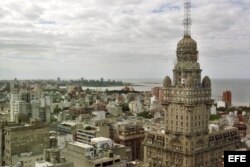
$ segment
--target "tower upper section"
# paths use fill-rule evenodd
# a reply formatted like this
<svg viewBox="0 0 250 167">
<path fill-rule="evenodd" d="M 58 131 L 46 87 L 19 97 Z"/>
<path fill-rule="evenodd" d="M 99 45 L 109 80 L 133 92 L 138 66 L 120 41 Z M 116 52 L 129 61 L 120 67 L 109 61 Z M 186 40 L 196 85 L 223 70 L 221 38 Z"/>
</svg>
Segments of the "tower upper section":
<svg viewBox="0 0 250 167">
<path fill-rule="evenodd" d="M 178 42 L 177 46 L 177 50 L 176 52 L 177 56 L 177 60 L 179 61 L 196 62 L 197 62 L 198 56 L 197 44 L 196 41 L 191 38 L 191 36 L 185 36 Z"/>
<path fill-rule="evenodd" d="M 197 44 L 195 40 L 191 38 L 191 22 L 192 24 L 191 15 L 191 3 L 189 0 L 185 0 L 184 7 L 185 11 L 184 22 L 184 35 L 182 39 L 178 42 L 177 47 L 176 53 L 177 57 L 177 61 L 173 70 L 173 86 L 181 87 L 180 86 L 186 87 L 187 85 L 191 86 L 190 85 L 189 83 L 191 82 L 187 83 L 187 78 L 189 81 L 192 80 L 193 84 L 190 84 L 194 87 L 192 88 L 198 87 L 202 84 L 201 81 L 201 72 L 200 65 L 198 62 L 198 53 Z"/>
<path fill-rule="evenodd" d="M 166 102 L 177 102 L 194 103 L 198 102 L 202 103 L 207 102 L 211 102 L 211 82 L 209 77 L 204 77 L 202 80 L 201 74 L 202 70 L 198 61 L 198 50 L 197 43 L 191 36 L 191 3 L 189 0 L 185 0 L 184 7 L 185 11 L 184 26 L 184 34 L 182 39 L 178 43 L 176 52 L 177 60 L 174 67 L 173 72 L 173 80 L 168 76 L 165 77 L 163 84 L 165 91 L 165 96 Z M 200 97 L 196 97 L 197 94 Z M 192 94 L 192 99 L 191 97 Z"/>
</svg>

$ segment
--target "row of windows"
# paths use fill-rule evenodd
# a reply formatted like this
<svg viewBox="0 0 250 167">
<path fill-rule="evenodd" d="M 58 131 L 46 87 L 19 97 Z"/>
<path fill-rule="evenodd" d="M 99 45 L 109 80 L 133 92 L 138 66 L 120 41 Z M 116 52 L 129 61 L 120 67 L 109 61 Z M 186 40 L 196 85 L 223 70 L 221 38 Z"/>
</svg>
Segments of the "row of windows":
<svg viewBox="0 0 250 167">
<path fill-rule="evenodd" d="M 205 118 L 209 118 L 208 117 L 207 113 L 206 115 L 197 115 L 199 116 L 196 115 L 193 117 L 191 117 L 191 122 L 193 119 L 194 118 L 194 120 L 200 120 Z M 180 115 L 176 115 L 176 117 L 177 121 L 179 117 L 181 121 L 182 119 L 183 121 L 183 115 L 178 116 Z M 187 116 L 186 116 L 186 120 L 187 122 L 189 117 Z M 172 119 L 173 118 L 173 114 L 171 114 Z M 166 116 L 168 116 L 167 113 Z"/>
<path fill-rule="evenodd" d="M 204 95 L 209 94 L 212 92 L 208 90 L 204 91 L 187 91 L 175 90 L 171 90 L 173 91 L 168 91 L 164 92 L 167 94 L 176 95 Z"/>
<path fill-rule="evenodd" d="M 175 127 L 175 130 L 174 127 L 172 126 L 166 126 L 166 129 L 174 131 L 174 130 L 177 132 L 183 132 L 187 133 L 190 132 L 190 129 L 187 128 L 189 128 L 188 125 L 188 123 L 184 132 L 184 128 L 182 125 L 181 129 L 179 126 Z M 198 126 L 198 128 L 195 123 L 195 129 L 191 129 L 193 130 L 191 131 L 198 132 L 202 130 L 207 129 L 207 126 L 203 125 L 202 127 Z"/>
<path fill-rule="evenodd" d="M 211 100 L 211 98 L 209 97 L 197 97 L 193 98 L 187 97 L 185 98 L 181 97 L 183 98 L 179 97 L 165 97 L 164 100 L 173 100 L 183 102 L 188 102 L 189 103 L 199 101 Z"/>
<path fill-rule="evenodd" d="M 174 105 L 176 106 L 173 106 L 169 108 L 167 108 L 169 112 L 170 111 L 172 113 L 175 111 L 181 111 L 183 114 L 184 110 L 185 110 L 189 109 L 178 105 Z M 205 109 L 205 105 L 203 104 L 197 104 L 195 108 L 196 109 L 199 111 L 200 110 L 201 110 Z"/>
</svg>

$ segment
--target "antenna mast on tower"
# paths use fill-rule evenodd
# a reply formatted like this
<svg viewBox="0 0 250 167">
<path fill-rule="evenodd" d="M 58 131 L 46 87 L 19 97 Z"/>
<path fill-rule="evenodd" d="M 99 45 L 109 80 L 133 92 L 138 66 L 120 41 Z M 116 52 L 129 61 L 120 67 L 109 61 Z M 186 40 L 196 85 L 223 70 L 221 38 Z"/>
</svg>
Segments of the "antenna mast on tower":
<svg viewBox="0 0 250 167">
<path fill-rule="evenodd" d="M 183 20 L 184 28 L 184 36 L 190 36 L 191 34 L 191 27 L 192 23 L 191 14 L 191 2 L 189 0 L 185 0 L 184 7 L 184 22 Z"/>
</svg>

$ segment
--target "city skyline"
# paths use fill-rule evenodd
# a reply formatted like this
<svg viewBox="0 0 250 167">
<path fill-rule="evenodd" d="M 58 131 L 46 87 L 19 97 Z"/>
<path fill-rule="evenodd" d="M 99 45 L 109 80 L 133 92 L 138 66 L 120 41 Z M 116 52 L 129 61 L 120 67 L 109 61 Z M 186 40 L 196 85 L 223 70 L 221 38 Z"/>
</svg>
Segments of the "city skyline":
<svg viewBox="0 0 250 167">
<path fill-rule="evenodd" d="M 0 79 L 26 78 L 24 79 L 53 78 L 59 77 L 64 78 L 101 78 L 163 78 L 166 73 L 171 73 L 175 60 L 175 44 L 183 35 L 182 19 L 183 15 L 183 0 L 176 1 L 172 0 L 156 0 L 152 1 L 144 0 L 90 0 L 69 2 L 65 0 L 45 1 L 26 1 L 22 2 L 15 0 L 2 0 L 0 4 L 0 20 L 1 24 L 0 31 L 1 41 L 0 62 Z M 250 20 L 249 13 L 250 3 L 245 0 L 237 0 L 203 1 L 193 0 L 192 16 L 193 20 L 192 35 L 197 41 L 200 54 L 199 62 L 204 69 L 203 76 L 208 75 L 212 78 L 250 78 L 248 71 L 250 49 L 248 45 L 250 41 L 249 35 L 250 29 L 247 24 Z"/>
<path fill-rule="evenodd" d="M 60 167 L 215 167 L 234 166 L 249 166 L 247 155 L 250 150 L 250 103 L 249 88 L 250 80 L 248 72 L 249 37 L 247 24 L 250 5 L 246 0 L 222 0 L 211 3 L 207 0 L 199 1 L 181 0 L 76 0 L 72 3 L 67 0 L 2 0 L 0 4 L 0 41 L 1 45 L 0 60 L 0 165 L 8 167 L 16 166 L 29 167 L 55 166 Z"/>
</svg>

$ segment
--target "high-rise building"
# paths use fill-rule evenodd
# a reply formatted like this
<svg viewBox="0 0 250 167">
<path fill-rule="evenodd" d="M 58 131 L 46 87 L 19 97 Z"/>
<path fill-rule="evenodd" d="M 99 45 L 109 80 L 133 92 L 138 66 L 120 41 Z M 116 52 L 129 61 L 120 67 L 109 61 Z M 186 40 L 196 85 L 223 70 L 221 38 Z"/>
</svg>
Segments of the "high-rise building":
<svg viewBox="0 0 250 167">
<path fill-rule="evenodd" d="M 225 91 L 224 93 L 223 91 L 223 95 L 222 99 L 226 104 L 227 108 L 229 106 L 231 106 L 232 102 L 232 95 L 231 91 Z"/>
<path fill-rule="evenodd" d="M 12 127 L 10 126 L 14 127 L 19 125 L 20 124 L 11 122 L 7 122 L 3 121 L 5 122 L 0 121 L 0 166 L 2 166 L 4 162 L 4 157 L 3 159 L 4 155 L 4 153 L 5 149 L 4 151 L 5 145 L 5 141 L 4 143 L 5 139 L 5 135 L 6 137 L 4 129 L 6 127 Z"/>
<path fill-rule="evenodd" d="M 10 99 L 10 121 L 13 121 L 11 122 L 15 121 L 16 116 L 18 112 L 18 105 L 17 100 L 18 102 L 20 98 L 19 97 L 19 90 L 17 89 L 13 89 L 11 90 Z"/>
<path fill-rule="evenodd" d="M 151 93 L 153 97 L 154 95 L 158 101 L 159 100 L 161 103 L 163 100 L 163 91 L 162 87 L 155 87 L 151 89 Z"/>
<path fill-rule="evenodd" d="M 36 92 L 22 91 L 17 90 L 19 89 L 13 89 L 11 90 L 10 99 L 10 121 L 15 122 L 27 122 L 31 117 L 34 118 L 39 118 L 39 112 L 40 102 L 36 99 L 38 99 L 38 94 L 37 96 Z"/>
<path fill-rule="evenodd" d="M 129 124 L 122 124 L 117 126 L 115 141 L 115 142 L 126 146 L 131 148 L 132 150 L 132 160 L 142 160 L 143 158 L 143 151 L 141 146 L 145 135 L 144 134 L 144 130 L 142 126 L 143 125 Z"/>
<path fill-rule="evenodd" d="M 184 27 L 185 25 L 184 37 L 177 43 L 177 62 L 174 67 L 173 72 L 173 80 L 168 76 L 166 76 L 163 83 L 164 97 L 163 105 L 165 109 L 164 118 L 165 129 L 164 133 L 160 131 L 152 131 L 147 133 L 144 142 L 144 161 L 147 161 L 150 167 L 196 167 L 200 166 L 207 167 L 215 167 L 219 164 L 219 160 L 224 150 L 234 150 L 239 146 L 240 138 L 236 128 L 232 128 L 218 131 L 213 133 L 209 133 L 208 126 L 211 106 L 214 102 L 211 98 L 211 82 L 208 76 L 205 76 L 202 80 L 201 72 L 202 70 L 198 61 L 198 51 L 196 41 L 191 38 L 190 31 L 191 20 L 190 17 L 191 3 L 187 0 L 185 3 L 185 14 Z"/>
<path fill-rule="evenodd" d="M 153 97 L 154 95 L 158 100 L 159 98 L 159 90 L 162 88 L 160 87 L 155 87 L 151 89 L 151 93 Z"/>
<path fill-rule="evenodd" d="M 2 149 L 2 164 L 0 164 L 1 165 L 11 165 L 15 164 L 19 161 L 21 161 L 28 158 L 28 157 L 33 158 L 37 158 L 37 155 L 40 155 L 42 157 L 44 149 L 49 148 L 49 144 L 50 140 L 49 135 L 49 129 L 48 125 L 44 124 L 38 120 L 33 119 L 30 121 L 30 125 L 13 124 L 9 124 L 2 126 L 2 136 L 1 136 L 3 140 L 1 145 L 4 146 L 0 149 Z"/>
</svg>

